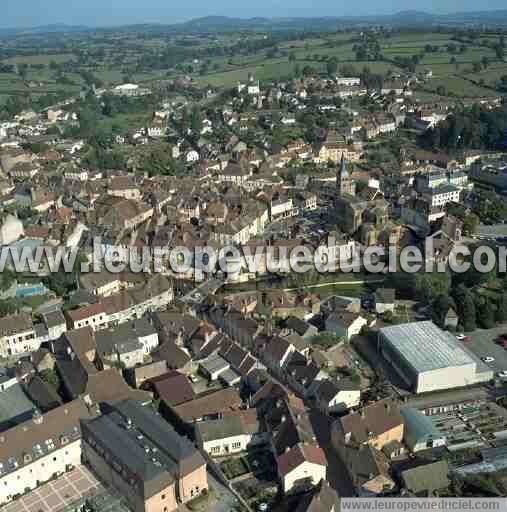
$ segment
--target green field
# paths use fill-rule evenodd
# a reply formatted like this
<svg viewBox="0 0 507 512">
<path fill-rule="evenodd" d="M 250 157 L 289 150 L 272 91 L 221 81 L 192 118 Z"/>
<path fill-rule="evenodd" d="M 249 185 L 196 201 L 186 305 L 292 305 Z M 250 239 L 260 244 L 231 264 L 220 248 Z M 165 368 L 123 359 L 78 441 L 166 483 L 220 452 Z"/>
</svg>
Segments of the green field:
<svg viewBox="0 0 507 512">
<path fill-rule="evenodd" d="M 454 41 L 452 32 L 402 32 L 376 36 L 383 60 L 357 60 L 356 51 L 366 40 L 359 31 L 317 33 L 309 37 L 287 38 L 281 37 L 276 46 L 271 47 L 260 44 L 266 37 L 265 33 L 179 34 L 168 36 L 147 33 L 107 32 L 95 34 L 69 35 L 65 42 L 65 49 L 58 53 L 51 39 L 41 40 L 31 46 L 21 39 L 18 44 L 15 40 L 6 42 L 10 51 L 18 51 L 19 55 L 3 60 L 4 64 L 46 65 L 45 69 L 28 68 L 25 81 L 13 73 L 0 73 L 0 103 L 9 95 L 41 95 L 54 92 L 78 93 L 83 84 L 82 71 L 91 72 L 107 86 L 113 86 L 123 82 L 126 76 L 132 81 L 149 85 L 153 81 L 176 77 L 184 73 L 192 75 L 199 86 L 231 87 L 253 75 L 265 83 L 293 77 L 297 66 L 300 71 L 308 66 L 321 74 L 326 74 L 326 60 L 337 59 L 338 67 L 352 65 L 358 75 L 367 67 L 371 72 L 386 75 L 390 72 L 403 72 L 401 59 L 408 60 L 413 56 L 421 57 L 416 72 L 433 71 L 433 77 L 416 92 L 417 97 L 434 95 L 441 85 L 455 96 L 472 98 L 497 95 L 495 88 L 500 77 L 507 74 L 507 62 L 499 62 L 493 50 L 483 45 L 497 41 L 498 35 L 482 34 L 473 41 L 466 42 Z M 158 54 L 166 48 L 194 48 L 199 56 L 198 62 L 186 57 L 161 69 L 151 69 L 143 64 L 143 60 Z M 73 84 L 57 83 L 58 72 L 48 67 L 53 61 L 59 64 L 71 62 L 71 70 L 60 70 Z M 490 66 L 472 75 L 471 68 L 486 57 Z M 464 52 L 448 52 L 448 45 L 459 47 L 463 44 L 466 48 Z M 438 47 L 438 51 L 425 53 L 426 45 Z M 252 43 L 252 51 L 242 51 L 243 44 Z M 205 52 L 211 48 L 220 48 L 221 52 Z M 369 46 L 368 54 L 371 59 L 373 50 Z"/>
<path fill-rule="evenodd" d="M 105 118 L 99 122 L 100 127 L 108 131 L 113 131 L 117 133 L 126 134 L 131 130 L 139 129 L 147 125 L 151 118 L 151 114 L 117 114 L 112 118 Z"/>
<path fill-rule="evenodd" d="M 425 85 L 426 88 L 431 91 L 436 91 L 439 86 L 445 87 L 447 91 L 451 92 L 457 96 L 470 98 L 490 96 L 495 92 L 490 89 L 476 85 L 461 77 L 449 75 L 441 78 L 437 78 L 432 80 Z"/>
<path fill-rule="evenodd" d="M 36 65 L 40 64 L 49 65 L 53 61 L 59 63 L 67 62 L 76 58 L 71 54 L 41 54 L 39 55 L 18 56 L 8 59 L 7 59 L 2 62 L 9 64 L 32 64 Z"/>
</svg>

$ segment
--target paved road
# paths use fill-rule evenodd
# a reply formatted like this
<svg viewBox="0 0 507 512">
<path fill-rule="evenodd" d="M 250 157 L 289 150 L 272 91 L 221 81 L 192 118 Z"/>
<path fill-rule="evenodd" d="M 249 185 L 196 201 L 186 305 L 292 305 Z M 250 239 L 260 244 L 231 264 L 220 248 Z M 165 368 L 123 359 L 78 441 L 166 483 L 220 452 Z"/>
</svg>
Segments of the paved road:
<svg viewBox="0 0 507 512">
<path fill-rule="evenodd" d="M 303 287 L 306 289 L 314 289 L 323 288 L 331 286 L 351 286 L 368 284 L 381 284 L 385 282 L 385 278 L 380 279 L 360 280 L 337 281 L 333 282 L 328 282 L 310 285 L 304 285 Z M 300 287 L 298 288 L 288 288 L 281 290 L 285 292 L 290 292 L 299 291 Z"/>
<path fill-rule="evenodd" d="M 503 371 L 507 371 L 507 351 L 501 346 L 496 344 L 494 340 L 501 334 L 507 333 L 507 325 L 505 325 L 488 330 L 478 330 L 470 335 L 470 341 L 465 344 L 473 353 L 482 358 L 490 356 L 495 358 L 495 362 L 489 365 L 495 372 Z"/>
</svg>

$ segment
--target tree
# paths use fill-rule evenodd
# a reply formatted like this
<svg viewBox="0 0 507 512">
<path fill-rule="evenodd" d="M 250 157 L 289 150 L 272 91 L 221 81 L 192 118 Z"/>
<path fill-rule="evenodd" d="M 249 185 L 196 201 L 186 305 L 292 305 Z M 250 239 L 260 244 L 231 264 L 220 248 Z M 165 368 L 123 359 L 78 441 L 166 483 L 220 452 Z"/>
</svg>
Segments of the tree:
<svg viewBox="0 0 507 512">
<path fill-rule="evenodd" d="M 317 334 L 310 339 L 313 345 L 321 347 L 325 349 L 331 348 L 340 343 L 341 340 L 342 339 L 332 332 L 327 331 Z"/>
<path fill-rule="evenodd" d="M 28 65 L 26 64 L 21 64 L 18 66 L 18 70 L 20 78 L 24 81 L 27 79 Z"/>
<path fill-rule="evenodd" d="M 7 316 L 7 315 L 15 313 L 18 309 L 18 302 L 15 300 L 10 299 L 12 300 L 1 300 L 0 303 L 0 316 Z"/>
<path fill-rule="evenodd" d="M 457 311 L 460 323 L 460 324 L 466 332 L 474 331 L 476 328 L 476 310 L 474 297 L 471 291 L 462 284 L 461 284 L 454 290 L 453 297 L 457 306 Z"/>
<path fill-rule="evenodd" d="M 503 292 L 498 299 L 496 304 L 496 308 L 495 321 L 499 323 L 503 323 L 507 321 L 507 292 Z"/>
<path fill-rule="evenodd" d="M 470 235 L 475 233 L 479 225 L 480 221 L 479 217 L 476 214 L 473 213 L 466 215 L 464 219 L 463 220 L 463 231 L 465 235 Z"/>
<path fill-rule="evenodd" d="M 475 306 L 476 310 L 477 320 L 482 328 L 487 329 L 492 329 L 495 325 L 495 306 L 487 299 L 478 295 L 476 300 L 476 304 Z"/>
<path fill-rule="evenodd" d="M 454 275 L 454 283 L 463 283 L 466 287 L 471 288 L 483 285 L 487 283 L 490 283 L 496 279 L 498 271 L 497 264 L 495 264 L 491 270 L 487 272 L 481 272 L 473 262 L 474 262 L 475 253 L 482 245 L 469 246 L 471 255 L 466 259 L 470 264 L 470 266 L 466 272 Z M 482 254 L 480 262 L 484 265 L 486 265 L 488 261 L 486 254 Z M 498 256 L 496 259 L 496 263 L 498 263 Z"/>
<path fill-rule="evenodd" d="M 60 388 L 60 379 L 56 371 L 51 369 L 47 369 L 40 372 L 40 378 L 47 384 L 54 388 L 55 392 L 56 391 Z"/>
<path fill-rule="evenodd" d="M 445 318 L 450 307 L 454 307 L 454 303 L 451 298 L 447 295 L 438 295 L 434 300 L 431 305 L 432 314 L 431 316 L 434 323 L 443 329 L 445 322 Z"/>
<path fill-rule="evenodd" d="M 383 318 L 384 322 L 393 324 L 395 319 L 393 312 L 388 310 L 383 314 Z"/>
<path fill-rule="evenodd" d="M 338 68 L 338 61 L 337 59 L 333 57 L 326 64 L 327 72 L 329 76 L 334 76 L 337 74 Z"/>
<path fill-rule="evenodd" d="M 438 297 L 442 295 L 448 295 L 451 285 L 451 276 L 449 272 L 442 273 L 436 272 L 420 272 L 415 275 L 415 295 L 417 299 L 425 303 L 430 304 Z"/>
<path fill-rule="evenodd" d="M 446 86 L 440 85 L 436 88 L 436 93 L 441 96 L 445 96 L 447 95 L 447 91 L 445 87 Z"/>
<path fill-rule="evenodd" d="M 0 290 L 5 291 L 9 289 L 16 279 L 16 274 L 8 268 L 4 268 L 4 269 L 0 274 Z"/>
</svg>

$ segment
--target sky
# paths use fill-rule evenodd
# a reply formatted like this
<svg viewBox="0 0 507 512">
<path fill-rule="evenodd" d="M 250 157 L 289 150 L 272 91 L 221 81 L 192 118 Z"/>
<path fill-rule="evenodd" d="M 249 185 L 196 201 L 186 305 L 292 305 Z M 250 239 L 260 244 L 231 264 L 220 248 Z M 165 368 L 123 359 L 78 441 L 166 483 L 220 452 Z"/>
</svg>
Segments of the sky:
<svg viewBox="0 0 507 512">
<path fill-rule="evenodd" d="M 339 16 L 389 14 L 404 10 L 419 10 L 438 13 L 502 9 L 506 8 L 505 0 L 490 0 L 481 4 L 474 0 L 366 0 L 357 0 L 353 2 L 340 0 L 256 0 L 252 2 L 245 0 L 45 0 L 1 0 L 0 26 L 4 28 L 9 27 L 29 27 L 57 23 L 94 26 L 104 26 L 143 23 L 175 23 L 193 18 L 211 15 L 222 15 L 236 17 L 248 17 Z"/>
</svg>

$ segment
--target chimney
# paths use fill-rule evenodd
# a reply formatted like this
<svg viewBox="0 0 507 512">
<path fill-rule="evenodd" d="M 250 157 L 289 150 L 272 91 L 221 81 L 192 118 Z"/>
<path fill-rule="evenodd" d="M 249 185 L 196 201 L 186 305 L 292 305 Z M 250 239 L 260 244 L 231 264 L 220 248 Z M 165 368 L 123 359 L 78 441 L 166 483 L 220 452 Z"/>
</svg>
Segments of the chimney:
<svg viewBox="0 0 507 512">
<path fill-rule="evenodd" d="M 286 422 L 286 416 L 284 415 L 282 415 L 281 420 L 282 423 Z"/>
<path fill-rule="evenodd" d="M 364 410 L 365 409 L 361 409 L 360 414 L 362 419 L 365 419 L 366 418 L 366 414 Z"/>
</svg>

